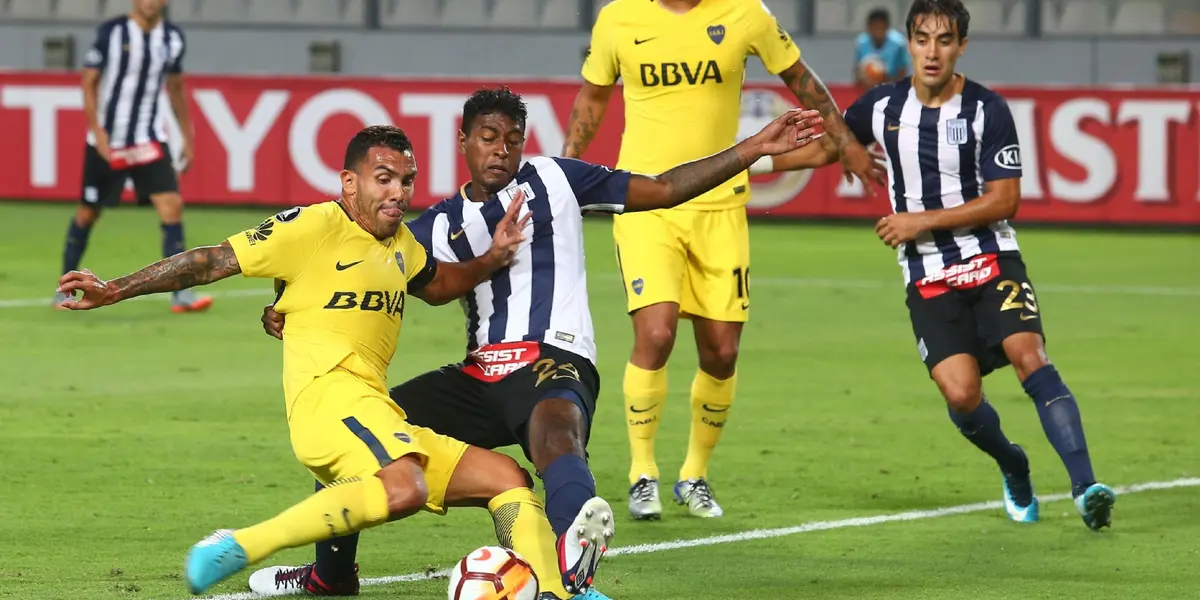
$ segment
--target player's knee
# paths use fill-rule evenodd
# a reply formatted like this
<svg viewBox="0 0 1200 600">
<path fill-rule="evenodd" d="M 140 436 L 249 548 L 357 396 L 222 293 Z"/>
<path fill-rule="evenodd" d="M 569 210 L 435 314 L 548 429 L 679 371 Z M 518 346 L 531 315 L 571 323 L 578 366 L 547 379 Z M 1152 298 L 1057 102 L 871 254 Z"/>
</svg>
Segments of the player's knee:
<svg viewBox="0 0 1200 600">
<path fill-rule="evenodd" d="M 676 334 L 675 329 L 666 324 L 656 324 L 647 325 L 638 329 L 635 333 L 636 338 L 635 344 L 654 354 L 669 354 L 675 341 Z"/>
<path fill-rule="evenodd" d="M 168 193 L 155 194 L 150 197 L 155 206 L 161 220 L 165 223 L 178 223 L 182 217 L 183 204 L 181 195 L 175 192 L 166 192 Z"/>
<path fill-rule="evenodd" d="M 81 205 L 77 210 L 75 216 L 75 222 L 79 227 L 86 228 L 91 227 L 99 218 L 101 212 L 90 206 Z"/>
<path fill-rule="evenodd" d="M 533 489 L 533 480 L 530 474 L 513 459 L 505 455 L 500 454 L 501 458 L 497 459 L 493 474 L 490 480 L 492 486 L 489 492 L 489 497 L 494 497 L 510 490 L 524 487 Z"/>
<path fill-rule="evenodd" d="M 383 483 L 387 495 L 389 516 L 394 519 L 411 515 L 417 512 L 426 504 L 428 497 L 428 487 L 419 463 L 414 457 L 405 456 L 377 474 Z"/>
<path fill-rule="evenodd" d="M 1010 362 L 1015 370 L 1019 380 L 1023 381 L 1033 373 L 1050 363 L 1048 357 L 1039 349 L 1020 352 L 1009 358 Z"/>
<path fill-rule="evenodd" d="M 963 414 L 968 414 L 974 411 L 982 401 L 982 391 L 980 383 L 968 381 L 939 383 L 942 393 L 949 408 L 956 413 Z"/>
<path fill-rule="evenodd" d="M 708 374 L 719 379 L 725 379 L 731 376 L 735 370 L 739 352 L 739 344 L 737 339 L 720 342 L 700 352 L 700 367 Z"/>
</svg>

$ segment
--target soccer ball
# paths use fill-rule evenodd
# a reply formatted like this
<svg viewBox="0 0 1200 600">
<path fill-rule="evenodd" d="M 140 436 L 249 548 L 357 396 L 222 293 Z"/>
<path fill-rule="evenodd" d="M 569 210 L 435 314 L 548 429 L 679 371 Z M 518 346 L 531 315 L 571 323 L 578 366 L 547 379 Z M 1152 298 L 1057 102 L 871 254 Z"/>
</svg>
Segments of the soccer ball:
<svg viewBox="0 0 1200 600">
<path fill-rule="evenodd" d="M 886 71 L 882 61 L 877 55 L 869 55 L 860 62 L 859 67 L 864 80 L 873 85 L 876 85 L 883 82 L 886 76 Z"/>
<path fill-rule="evenodd" d="M 448 600 L 535 600 L 539 592 L 538 580 L 530 564 L 513 550 L 494 546 L 480 548 L 467 555 L 455 565 L 449 577 Z"/>
</svg>

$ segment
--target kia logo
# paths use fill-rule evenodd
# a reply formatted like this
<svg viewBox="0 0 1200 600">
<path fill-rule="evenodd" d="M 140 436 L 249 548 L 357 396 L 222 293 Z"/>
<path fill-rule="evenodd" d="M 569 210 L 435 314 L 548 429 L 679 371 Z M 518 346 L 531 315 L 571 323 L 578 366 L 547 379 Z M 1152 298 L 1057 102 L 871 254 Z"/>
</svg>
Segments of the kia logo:
<svg viewBox="0 0 1200 600">
<path fill-rule="evenodd" d="M 995 154 L 994 161 L 998 166 L 1006 169 L 1017 170 L 1021 169 L 1021 159 L 1020 148 L 1018 144 L 1013 144 L 1003 148 Z"/>
</svg>

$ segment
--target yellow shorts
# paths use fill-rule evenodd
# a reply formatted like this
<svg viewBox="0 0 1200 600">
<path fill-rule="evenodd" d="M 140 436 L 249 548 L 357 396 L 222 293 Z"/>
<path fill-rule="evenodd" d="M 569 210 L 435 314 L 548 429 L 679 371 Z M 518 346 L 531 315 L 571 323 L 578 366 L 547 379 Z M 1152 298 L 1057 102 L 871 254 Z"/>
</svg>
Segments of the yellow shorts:
<svg viewBox="0 0 1200 600">
<path fill-rule="evenodd" d="M 716 321 L 746 322 L 749 314 L 749 277 L 750 253 L 746 210 L 740 208 L 712 211 L 669 209 L 618 215 L 614 217 L 614 235 L 617 251 L 617 258 L 625 288 L 629 313 L 657 303 L 677 303 L 682 317 L 700 317 Z"/>
<path fill-rule="evenodd" d="M 339 367 L 313 381 L 301 391 L 293 404 L 289 421 L 291 441 L 295 456 L 325 485 L 341 480 L 371 477 L 382 468 L 407 454 L 418 457 L 424 466 L 428 495 L 425 510 L 438 514 L 445 514 L 444 500 L 451 477 L 467 448 L 465 443 L 407 423 L 405 413 L 384 393 L 349 371 Z"/>
</svg>

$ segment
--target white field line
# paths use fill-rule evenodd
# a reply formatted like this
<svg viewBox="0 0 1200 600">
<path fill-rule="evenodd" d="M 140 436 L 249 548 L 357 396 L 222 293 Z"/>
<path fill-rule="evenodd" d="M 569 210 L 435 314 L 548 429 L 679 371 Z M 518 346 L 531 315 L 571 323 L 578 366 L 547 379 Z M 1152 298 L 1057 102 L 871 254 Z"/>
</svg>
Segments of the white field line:
<svg viewBox="0 0 1200 600">
<path fill-rule="evenodd" d="M 689 548 L 790 536 L 802 533 L 876 525 L 888 523 L 931 519 L 990 510 L 1003 510 L 1002 501 L 991 501 L 925 510 L 917 510 L 898 513 L 829 521 L 819 521 L 783 528 L 750 530 L 737 533 L 702 538 L 684 539 L 655 543 L 612 548 L 606 555 L 610 557 L 652 553 Z M 1117 496 L 1148 491 L 1200 486 L 1200 478 L 1183 478 L 1170 481 L 1147 482 L 1116 488 Z M 449 569 L 433 572 L 422 572 L 373 578 L 365 578 L 360 581 L 361 586 L 378 586 L 448 577 Z M 249 592 L 208 596 L 211 600 L 250 600 L 265 597 Z M 1038 497 L 1040 502 L 1055 502 L 1070 499 L 1070 494 L 1055 494 Z"/>
<path fill-rule="evenodd" d="M 1200 297 L 1200 288 L 1190 287 L 1051 284 L 1037 285 L 1038 292 L 1113 296 Z M 856 279 L 761 277 L 752 279 L 754 286 L 786 287 L 880 289 L 891 287 L 897 290 L 903 288 L 900 280 L 889 281 Z M 49 292 L 44 297 L 32 298 L 0 299 L 0 309 L 48 307 L 53 292 Z M 214 298 L 267 297 L 271 295 L 271 290 L 263 288 L 210 292 Z M 171 297 L 168 293 L 135 298 L 130 301 L 167 301 Z M 610 275 L 601 278 L 606 281 L 616 282 L 618 277 Z"/>
</svg>

